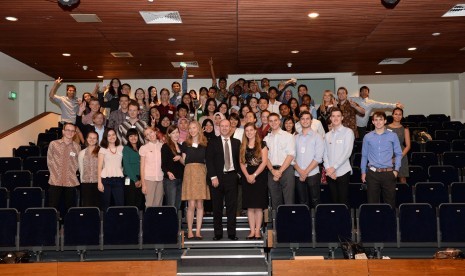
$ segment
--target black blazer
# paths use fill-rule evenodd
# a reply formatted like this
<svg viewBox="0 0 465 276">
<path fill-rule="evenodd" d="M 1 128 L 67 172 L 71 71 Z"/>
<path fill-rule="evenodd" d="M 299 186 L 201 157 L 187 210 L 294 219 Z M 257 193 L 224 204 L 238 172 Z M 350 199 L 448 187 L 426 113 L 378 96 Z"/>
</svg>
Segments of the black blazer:
<svg viewBox="0 0 465 276">
<path fill-rule="evenodd" d="M 209 179 L 216 176 L 221 184 L 224 168 L 224 151 L 222 141 L 222 137 L 220 136 L 211 139 L 208 143 L 206 154 L 207 176 Z M 234 167 L 237 173 L 241 171 L 239 163 L 239 159 L 240 147 L 241 142 L 237 138 L 230 137 L 231 143 L 231 150 Z"/>
</svg>

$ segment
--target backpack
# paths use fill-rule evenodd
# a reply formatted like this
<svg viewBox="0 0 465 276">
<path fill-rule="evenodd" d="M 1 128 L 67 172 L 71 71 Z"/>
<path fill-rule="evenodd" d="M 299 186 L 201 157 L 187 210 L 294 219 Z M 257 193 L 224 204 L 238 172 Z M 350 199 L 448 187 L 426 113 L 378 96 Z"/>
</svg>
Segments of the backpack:
<svg viewBox="0 0 465 276">
<path fill-rule="evenodd" d="M 425 131 L 418 131 L 418 130 L 413 132 L 413 136 L 414 140 L 420 143 L 427 143 L 425 142 L 429 141 L 433 140 L 431 135 Z"/>
</svg>

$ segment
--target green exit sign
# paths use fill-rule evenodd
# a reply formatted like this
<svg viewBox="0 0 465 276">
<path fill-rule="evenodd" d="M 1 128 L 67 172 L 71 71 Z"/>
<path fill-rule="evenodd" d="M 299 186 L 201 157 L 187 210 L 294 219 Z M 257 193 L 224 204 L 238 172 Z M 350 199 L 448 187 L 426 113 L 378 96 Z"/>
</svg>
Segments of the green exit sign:
<svg viewBox="0 0 465 276">
<path fill-rule="evenodd" d="M 15 100 L 17 97 L 17 93 L 14 91 L 9 91 L 8 98 L 8 99 L 13 100 Z"/>
</svg>

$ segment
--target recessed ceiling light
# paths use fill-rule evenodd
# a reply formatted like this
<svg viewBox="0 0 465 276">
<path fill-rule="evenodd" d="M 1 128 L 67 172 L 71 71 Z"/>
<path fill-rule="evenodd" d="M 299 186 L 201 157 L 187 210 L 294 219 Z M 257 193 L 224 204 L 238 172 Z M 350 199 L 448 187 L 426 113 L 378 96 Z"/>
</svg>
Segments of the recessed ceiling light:
<svg viewBox="0 0 465 276">
<path fill-rule="evenodd" d="M 176 55 L 181 56 L 185 54 L 182 52 L 177 52 Z"/>
<path fill-rule="evenodd" d="M 172 42 L 177 40 L 174 38 L 167 38 L 169 39 L 167 40 Z"/>
<path fill-rule="evenodd" d="M 318 13 L 312 12 L 314 13 L 310 13 L 307 15 L 311 18 L 316 18 L 320 15 Z"/>
<path fill-rule="evenodd" d="M 294 50 L 290 52 L 294 54 L 296 54 L 300 52 L 298 50 Z"/>
<path fill-rule="evenodd" d="M 18 18 L 9 16 L 4 18 L 7 20 L 10 21 L 18 21 Z"/>
<path fill-rule="evenodd" d="M 411 47 L 407 49 L 410 51 L 414 51 L 418 49 L 415 47 Z"/>
<path fill-rule="evenodd" d="M 72 55 L 69 53 L 63 53 L 62 55 L 66 57 L 68 57 Z"/>
<path fill-rule="evenodd" d="M 188 75 L 189 78 L 193 78 L 195 76 L 193 75 Z"/>
<path fill-rule="evenodd" d="M 148 0 L 148 2 L 154 2 L 154 0 Z"/>
<path fill-rule="evenodd" d="M 98 76 L 96 77 L 102 79 L 105 77 L 100 75 Z"/>
<path fill-rule="evenodd" d="M 381 71 L 376 71 L 375 74 L 381 74 L 383 72 Z"/>
<path fill-rule="evenodd" d="M 288 62 L 290 63 L 287 63 L 287 65 L 289 68 L 292 67 L 292 63 Z"/>
<path fill-rule="evenodd" d="M 434 36 L 438 36 L 442 33 L 436 32 L 431 34 Z"/>
</svg>

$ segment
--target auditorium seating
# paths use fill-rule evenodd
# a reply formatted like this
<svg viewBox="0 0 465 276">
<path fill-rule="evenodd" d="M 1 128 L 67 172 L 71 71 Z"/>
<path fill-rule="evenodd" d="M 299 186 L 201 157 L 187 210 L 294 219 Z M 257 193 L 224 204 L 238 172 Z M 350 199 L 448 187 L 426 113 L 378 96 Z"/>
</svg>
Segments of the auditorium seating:
<svg viewBox="0 0 465 276">
<path fill-rule="evenodd" d="M 465 139 L 453 139 L 451 143 L 451 150 L 454 151 L 465 151 Z"/>
<path fill-rule="evenodd" d="M 118 206 L 113 206 L 108 208 L 104 215 L 103 222 L 103 249 L 139 249 L 140 245 L 139 236 L 141 226 L 140 223 L 139 211 L 137 207 L 131 206 L 120 207 Z"/>
<path fill-rule="evenodd" d="M 34 145 L 30 146 L 21 146 L 17 148 L 13 148 L 13 156 L 21 158 L 23 160 L 28 157 L 36 156 L 40 156 L 40 149 L 38 146 Z"/>
<path fill-rule="evenodd" d="M 453 182 L 458 182 L 459 180 L 459 176 L 458 169 L 451 165 L 433 165 L 428 168 L 429 181 L 432 182 L 441 182 L 448 186 Z"/>
<path fill-rule="evenodd" d="M 451 183 L 450 188 L 450 202 L 453 203 L 465 203 L 465 182 L 454 182 L 456 183 Z"/>
<path fill-rule="evenodd" d="M 22 169 L 22 163 L 21 158 L 17 157 L 0 157 L 0 175 L 4 174 L 6 171 L 15 170 L 17 171 Z"/>
<path fill-rule="evenodd" d="M 400 247 L 438 247 L 436 214 L 435 209 L 430 205 L 426 203 L 406 203 L 399 206 L 399 223 Z"/>
<path fill-rule="evenodd" d="M 414 185 L 418 182 L 426 182 L 428 178 L 427 172 L 422 166 L 414 165 L 409 165 L 409 176 L 407 179 L 407 183 L 412 186 Z"/>
<path fill-rule="evenodd" d="M 332 257 L 334 258 L 334 252 L 341 240 L 348 239 L 353 240 L 353 220 L 349 208 L 343 204 L 320 204 L 315 209 L 315 217 L 314 221 L 315 227 L 315 247 L 327 247 Z"/>
<path fill-rule="evenodd" d="M 415 203 L 426 203 L 430 204 L 434 208 L 438 207 L 442 203 L 448 203 L 449 201 L 448 190 L 446 186 L 442 183 L 438 182 L 419 182 L 414 186 L 415 194 Z"/>
<path fill-rule="evenodd" d="M 406 203 L 412 203 L 414 202 L 413 195 L 413 191 L 412 187 L 414 187 L 403 183 L 397 183 L 396 186 L 396 207 L 399 207 L 401 204 Z"/>
<path fill-rule="evenodd" d="M 176 208 L 172 206 L 163 206 L 161 207 L 151 207 L 147 208 L 144 214 L 142 228 L 143 226 L 142 246 L 144 248 L 157 250 L 160 259 L 162 250 L 166 248 L 179 248 L 179 233 L 180 227 Z"/>
<path fill-rule="evenodd" d="M 397 247 L 397 230 L 396 211 L 388 204 L 362 204 L 358 210 L 357 221 L 357 240 L 362 243 L 366 247 L 375 247 L 378 254 L 378 259 L 381 255 L 381 250 L 385 247 Z"/>
<path fill-rule="evenodd" d="M 440 247 L 465 247 L 465 203 L 444 203 L 439 206 L 439 213 Z"/>
<path fill-rule="evenodd" d="M 432 152 L 438 155 L 442 155 L 444 152 L 449 151 L 450 151 L 451 145 L 450 147 L 450 142 L 445 140 L 433 140 L 429 141 L 426 141 L 425 146 L 425 152 Z"/>
<path fill-rule="evenodd" d="M 17 238 L 18 230 L 18 213 L 16 209 L 10 208 L 11 209 L 4 208 L 0 208 L 0 251 L 18 250 L 18 236 Z"/>
<path fill-rule="evenodd" d="M 313 247 L 312 228 L 312 217 L 309 208 L 305 205 L 282 205 L 277 208 L 276 217 L 274 223 L 275 239 L 273 243 L 273 247 L 290 247 L 294 254 L 297 248 L 308 247 Z"/>
<path fill-rule="evenodd" d="M 20 233 L 19 244 L 21 250 L 30 250 L 36 253 L 38 261 L 43 250 L 50 250 L 59 251 L 59 230 L 58 215 L 56 209 L 52 208 L 30 208 L 20 215 Z"/>
<path fill-rule="evenodd" d="M 0 208 L 7 208 L 8 206 L 8 190 L 6 188 L 2 187 L 0 187 Z"/>
<path fill-rule="evenodd" d="M 73 207 L 69 209 L 64 218 L 64 230 L 62 246 L 62 250 L 77 250 L 80 254 L 82 261 L 85 257 L 86 251 L 92 249 L 100 249 L 100 237 L 101 229 L 100 210 L 95 207 Z"/>
<path fill-rule="evenodd" d="M 438 165 L 438 158 L 436 154 L 432 152 L 413 152 L 411 156 L 411 165 L 417 165 L 423 167 L 424 170 L 427 171 L 429 166 L 434 165 Z"/>
<path fill-rule="evenodd" d="M 43 207 L 43 190 L 38 187 L 19 187 L 10 192 L 10 202 L 9 207 L 14 208 L 18 210 L 18 212 L 23 213 L 26 209 L 30 208 Z"/>
<path fill-rule="evenodd" d="M 31 185 L 32 177 L 31 172 L 30 172 L 26 170 L 11 170 L 2 174 L 2 187 L 4 187 L 11 191 L 18 187 L 30 187 Z"/>
<path fill-rule="evenodd" d="M 27 157 L 23 162 L 23 169 L 26 170 L 30 171 L 33 174 L 39 170 L 48 170 L 47 159 L 47 157 L 45 156 L 36 156 L 32 157 Z"/>
</svg>

